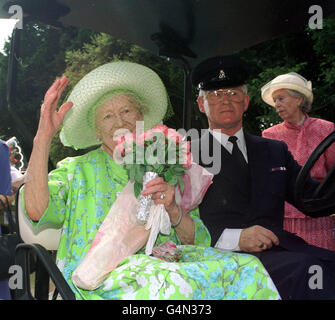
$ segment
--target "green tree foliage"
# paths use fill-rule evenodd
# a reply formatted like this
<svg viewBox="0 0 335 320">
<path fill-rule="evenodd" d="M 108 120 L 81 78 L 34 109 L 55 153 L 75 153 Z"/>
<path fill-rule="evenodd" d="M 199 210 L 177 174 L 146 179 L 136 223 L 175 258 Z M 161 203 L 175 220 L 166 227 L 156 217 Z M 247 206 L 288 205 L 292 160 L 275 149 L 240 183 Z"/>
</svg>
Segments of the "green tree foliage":
<svg viewBox="0 0 335 320">
<path fill-rule="evenodd" d="M 313 42 L 313 48 L 315 52 L 318 63 L 315 69 L 315 76 L 318 85 L 315 87 L 316 103 L 314 103 L 314 112 L 321 115 L 321 117 L 328 118 L 328 120 L 335 121 L 335 69 L 335 18 L 324 20 L 323 28 L 321 32 L 312 32 L 310 35 Z"/>
<path fill-rule="evenodd" d="M 318 29 L 312 30 L 308 28 L 295 33 L 286 34 L 242 51 L 238 53 L 250 66 L 250 77 L 248 85 L 250 98 L 250 102 L 249 109 L 245 116 L 245 124 L 249 132 L 260 134 L 262 130 L 282 121 L 276 113 L 274 108 L 265 104 L 261 98 L 261 87 L 278 75 L 289 72 L 295 72 L 299 73 L 307 79 L 312 81 L 314 97 L 313 107 L 310 115 L 331 121 L 335 121 L 335 114 L 334 110 L 335 96 L 334 84 L 335 80 L 335 17 L 324 20 L 322 29 Z"/>
<path fill-rule="evenodd" d="M 17 58 L 18 59 L 16 88 L 16 95 L 11 107 L 11 113 L 8 111 L 6 99 L 8 64 L 9 59 L 10 43 L 7 43 L 5 47 L 5 55 L 0 54 L 0 95 L 2 103 L 1 110 L 0 134 L 6 139 L 15 135 L 22 144 L 26 156 L 29 157 L 31 151 L 32 143 L 27 137 L 34 136 L 38 123 L 40 106 L 46 91 L 56 77 L 62 75 L 66 67 L 65 60 L 65 53 L 67 49 L 75 50 L 91 40 L 90 38 L 94 32 L 86 30 L 80 30 L 73 28 L 67 28 L 62 30 L 52 28 L 48 26 L 27 24 L 21 31 L 20 54 Z M 19 120 L 23 123 L 22 127 L 16 122 Z"/>
</svg>

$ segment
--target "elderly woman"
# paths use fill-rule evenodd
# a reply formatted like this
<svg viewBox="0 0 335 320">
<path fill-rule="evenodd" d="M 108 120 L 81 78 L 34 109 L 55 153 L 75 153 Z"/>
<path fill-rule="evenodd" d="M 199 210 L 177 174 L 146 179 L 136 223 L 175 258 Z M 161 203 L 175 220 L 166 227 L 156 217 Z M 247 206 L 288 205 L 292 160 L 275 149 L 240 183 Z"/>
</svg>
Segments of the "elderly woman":
<svg viewBox="0 0 335 320">
<path fill-rule="evenodd" d="M 27 171 L 27 177 L 22 201 L 33 224 L 41 224 L 50 222 L 63 227 L 57 258 L 57 264 L 78 299 L 256 299 L 279 298 L 277 291 L 261 263 L 252 256 L 233 253 L 224 253 L 209 247 L 211 237 L 199 217 L 198 209 L 180 214 L 175 198 L 174 188 L 159 177 L 146 184 L 146 194 L 151 194 L 156 204 L 163 204 L 170 218 L 173 227 L 169 235 L 159 234 L 155 244 L 157 246 L 169 240 L 181 246 L 182 254 L 179 262 L 167 262 L 152 256 L 145 255 L 143 249 L 123 260 L 104 280 L 100 287 L 94 290 L 84 290 L 72 282 L 72 274 L 87 253 L 98 230 L 112 205 L 129 180 L 125 168 L 113 160 L 113 154 L 115 147 L 115 134 L 135 130 L 136 121 L 144 120 L 144 128 L 149 129 L 161 122 L 167 109 L 168 99 L 165 87 L 158 76 L 149 68 L 134 63 L 118 61 L 106 64 L 92 71 L 77 84 L 66 102 L 57 110 L 57 103 L 68 81 L 64 76 L 56 81 L 46 93 L 41 110 L 40 121 Z M 51 140 L 63 122 L 60 138 L 63 144 L 78 149 L 96 145 L 100 147 L 81 156 L 63 160 L 48 176 L 47 163 Z"/>
<path fill-rule="evenodd" d="M 309 117 L 308 113 L 311 109 L 313 100 L 312 83 L 296 73 L 292 72 L 280 75 L 262 87 L 261 94 L 264 101 L 275 108 L 280 117 L 284 120 L 282 123 L 275 125 L 263 131 L 262 135 L 265 137 L 284 141 L 295 158 L 300 165 L 304 165 L 308 158 L 321 141 L 331 133 L 335 128 L 334 123 L 321 119 Z M 331 217 L 311 218 L 306 216 L 286 202 L 285 209 L 284 228 L 289 231 L 298 235 L 310 244 L 332 250 L 335 250 L 335 239 L 333 231 L 335 227 L 335 222 Z M 324 178 L 335 162 L 335 146 L 331 145 L 315 164 L 311 172 L 311 176 L 320 181 Z"/>
</svg>

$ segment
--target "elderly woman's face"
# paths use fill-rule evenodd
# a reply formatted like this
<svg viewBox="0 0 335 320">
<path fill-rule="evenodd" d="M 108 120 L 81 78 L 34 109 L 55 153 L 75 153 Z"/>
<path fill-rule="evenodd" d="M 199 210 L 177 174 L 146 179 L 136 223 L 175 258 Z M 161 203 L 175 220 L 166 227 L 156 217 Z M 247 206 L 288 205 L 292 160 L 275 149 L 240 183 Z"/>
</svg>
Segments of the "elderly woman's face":
<svg viewBox="0 0 335 320">
<path fill-rule="evenodd" d="M 130 97 L 124 94 L 120 94 L 107 101 L 99 107 L 97 108 L 96 113 L 95 125 L 96 127 L 97 137 L 106 145 L 113 151 L 116 143 L 113 138 L 115 133 L 119 134 L 123 132 L 126 133 L 129 131 L 134 133 L 136 129 L 136 121 L 140 121 L 143 120 L 143 117 L 137 106 L 136 102 Z"/>
<path fill-rule="evenodd" d="M 297 98 L 293 97 L 288 93 L 286 89 L 279 89 L 274 92 L 272 96 L 275 104 L 275 108 L 280 117 L 284 120 L 290 121 L 290 120 L 295 118 L 298 114 L 302 113 L 300 106 L 302 102 L 302 98 Z"/>
</svg>

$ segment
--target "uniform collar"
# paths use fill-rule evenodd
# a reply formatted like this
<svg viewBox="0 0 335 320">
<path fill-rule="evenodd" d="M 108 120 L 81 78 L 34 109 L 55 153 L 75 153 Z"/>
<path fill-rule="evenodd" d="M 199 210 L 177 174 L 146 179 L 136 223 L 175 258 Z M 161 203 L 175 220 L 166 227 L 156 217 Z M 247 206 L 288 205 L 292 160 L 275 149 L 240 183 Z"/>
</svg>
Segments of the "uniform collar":
<svg viewBox="0 0 335 320">
<path fill-rule="evenodd" d="M 213 136 L 221 145 L 226 146 L 227 143 L 230 136 L 220 132 L 219 130 L 213 130 L 209 128 L 208 130 Z M 245 140 L 243 130 L 243 128 L 242 127 L 239 131 L 234 134 L 238 139 L 238 143 L 242 146 L 245 146 Z"/>
</svg>

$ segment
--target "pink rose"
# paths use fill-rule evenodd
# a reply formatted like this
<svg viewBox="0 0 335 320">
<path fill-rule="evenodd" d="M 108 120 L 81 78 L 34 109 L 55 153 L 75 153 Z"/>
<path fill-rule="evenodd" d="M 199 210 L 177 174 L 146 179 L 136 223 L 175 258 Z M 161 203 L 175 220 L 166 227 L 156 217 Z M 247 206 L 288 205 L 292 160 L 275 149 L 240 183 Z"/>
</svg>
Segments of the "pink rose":
<svg viewBox="0 0 335 320">
<path fill-rule="evenodd" d="M 150 130 L 153 132 L 160 132 L 164 134 L 164 136 L 168 137 L 167 136 L 169 128 L 166 126 L 162 124 L 160 125 L 155 126 Z"/>
<path fill-rule="evenodd" d="M 168 133 L 167 137 L 168 139 L 173 141 L 176 145 L 178 145 L 182 142 L 183 138 L 184 137 L 175 130 L 170 128 L 168 129 Z"/>
<path fill-rule="evenodd" d="M 117 144 L 123 144 L 125 140 L 125 136 L 123 135 L 116 135 L 118 136 L 114 136 L 113 140 L 115 140 Z"/>
<path fill-rule="evenodd" d="M 153 126 L 152 130 L 150 130 L 152 134 L 153 137 L 154 135 L 155 137 L 156 133 L 160 133 L 164 135 L 166 137 L 167 137 L 169 128 L 167 126 L 163 125 L 158 125 L 154 127 Z M 162 142 L 165 143 L 165 142 L 166 141 Z"/>
<path fill-rule="evenodd" d="M 129 145 L 131 145 L 135 140 L 135 134 L 134 134 L 130 132 L 128 133 L 124 136 L 124 141 Z"/>
</svg>

